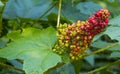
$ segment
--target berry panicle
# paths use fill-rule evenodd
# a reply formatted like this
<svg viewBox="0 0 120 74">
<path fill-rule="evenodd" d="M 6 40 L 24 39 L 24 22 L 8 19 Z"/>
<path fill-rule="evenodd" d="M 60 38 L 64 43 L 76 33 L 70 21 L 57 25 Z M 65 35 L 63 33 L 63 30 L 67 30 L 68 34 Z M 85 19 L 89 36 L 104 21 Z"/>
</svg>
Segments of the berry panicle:
<svg viewBox="0 0 120 74">
<path fill-rule="evenodd" d="M 108 24 L 108 18 L 110 15 L 109 11 L 106 9 L 101 9 L 98 11 L 90 17 L 89 16 L 88 20 L 84 21 L 79 21 L 76 23 L 70 24 L 72 25 L 68 24 L 63 24 L 63 25 L 61 24 L 58 28 L 57 37 L 58 35 L 58 41 L 55 45 L 53 49 L 53 51 L 59 54 L 69 54 L 69 55 L 72 61 L 73 60 L 77 60 L 81 58 L 82 58 L 83 54 L 85 54 L 85 53 L 89 46 L 93 37 L 102 31 Z"/>
</svg>

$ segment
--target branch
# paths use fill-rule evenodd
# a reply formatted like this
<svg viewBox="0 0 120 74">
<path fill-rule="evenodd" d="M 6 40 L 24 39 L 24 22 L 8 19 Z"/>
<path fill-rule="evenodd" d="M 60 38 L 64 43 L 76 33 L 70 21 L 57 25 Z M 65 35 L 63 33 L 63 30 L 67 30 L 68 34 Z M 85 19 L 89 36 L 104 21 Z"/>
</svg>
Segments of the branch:
<svg viewBox="0 0 120 74">
<path fill-rule="evenodd" d="M 83 57 L 89 56 L 95 54 L 102 52 L 106 50 L 119 44 L 120 43 L 115 43 L 111 45 L 101 49 L 99 49 L 95 51 L 88 54 L 83 55 Z"/>
<path fill-rule="evenodd" d="M 101 67 L 94 70 L 87 73 L 85 74 L 92 74 L 99 71 L 107 68 L 113 65 L 118 64 L 120 63 L 120 60 L 118 60 L 114 62 Z"/>
<path fill-rule="evenodd" d="M 62 0 L 59 0 L 59 4 L 58 13 L 57 24 L 57 28 L 59 26 L 60 20 L 60 16 L 61 6 Z"/>
</svg>

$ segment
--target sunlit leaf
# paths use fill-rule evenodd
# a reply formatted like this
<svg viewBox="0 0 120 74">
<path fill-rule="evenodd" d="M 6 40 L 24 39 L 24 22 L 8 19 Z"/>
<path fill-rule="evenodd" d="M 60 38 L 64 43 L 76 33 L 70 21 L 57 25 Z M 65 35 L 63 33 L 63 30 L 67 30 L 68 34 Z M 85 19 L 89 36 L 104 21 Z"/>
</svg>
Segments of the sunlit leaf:
<svg viewBox="0 0 120 74">
<path fill-rule="evenodd" d="M 6 58 L 10 60 L 15 59 L 20 59 L 24 60 L 23 68 L 27 74 L 44 74 L 42 73 L 46 71 L 50 68 L 54 66 L 59 62 L 61 62 L 61 60 L 60 56 L 52 52 L 52 48 L 57 39 L 56 35 L 56 31 L 52 28 L 50 27 L 44 30 L 41 30 L 33 28 L 29 28 L 23 29 L 23 32 L 21 33 L 18 31 L 10 33 L 8 36 L 9 37 L 14 41 L 10 43 L 6 47 L 0 50 L 0 57 Z"/>
</svg>

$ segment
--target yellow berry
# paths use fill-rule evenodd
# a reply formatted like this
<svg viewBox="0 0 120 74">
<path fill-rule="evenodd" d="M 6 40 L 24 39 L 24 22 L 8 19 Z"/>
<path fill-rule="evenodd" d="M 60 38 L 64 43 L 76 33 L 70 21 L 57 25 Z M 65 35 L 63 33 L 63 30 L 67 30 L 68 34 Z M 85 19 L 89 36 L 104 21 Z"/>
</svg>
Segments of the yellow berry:
<svg viewBox="0 0 120 74">
<path fill-rule="evenodd" d="M 68 34 L 64 31 L 60 33 L 63 35 L 64 35 Z"/>
<path fill-rule="evenodd" d="M 63 27 L 67 27 L 67 23 L 65 23 L 64 22 Z"/>
<path fill-rule="evenodd" d="M 73 56 L 70 58 L 73 60 L 75 60 L 75 57 Z"/>
<path fill-rule="evenodd" d="M 68 54 L 70 55 L 70 57 L 74 56 L 71 54 L 73 53 Z"/>
<path fill-rule="evenodd" d="M 76 31 L 72 31 L 74 32 L 71 32 L 74 37 L 77 33 Z"/>
<path fill-rule="evenodd" d="M 60 45 L 63 43 L 62 40 L 60 40 L 58 41 Z"/>
<path fill-rule="evenodd" d="M 77 36 L 76 39 L 79 40 L 80 38 L 80 36 Z"/>
<path fill-rule="evenodd" d="M 80 54 L 77 56 L 80 58 L 82 58 L 82 55 Z"/>
<path fill-rule="evenodd" d="M 78 57 L 76 57 L 75 60 L 78 60 Z"/>
<path fill-rule="evenodd" d="M 80 46 L 84 45 L 82 44 L 84 43 L 80 41 Z"/>
<path fill-rule="evenodd" d="M 61 50 L 60 52 L 59 50 L 59 54 L 62 54 Z"/>
<path fill-rule="evenodd" d="M 68 39 L 67 41 L 64 42 L 68 43 Z"/>
<path fill-rule="evenodd" d="M 70 47 L 71 49 L 75 48 L 75 45 L 71 45 Z"/>
<path fill-rule="evenodd" d="M 64 45 L 67 47 L 70 45 L 67 43 Z"/>
<path fill-rule="evenodd" d="M 59 33 L 56 33 L 56 36 L 60 36 Z"/>
<path fill-rule="evenodd" d="M 62 41 L 64 38 L 64 36 L 61 35 L 60 38 Z"/>
</svg>

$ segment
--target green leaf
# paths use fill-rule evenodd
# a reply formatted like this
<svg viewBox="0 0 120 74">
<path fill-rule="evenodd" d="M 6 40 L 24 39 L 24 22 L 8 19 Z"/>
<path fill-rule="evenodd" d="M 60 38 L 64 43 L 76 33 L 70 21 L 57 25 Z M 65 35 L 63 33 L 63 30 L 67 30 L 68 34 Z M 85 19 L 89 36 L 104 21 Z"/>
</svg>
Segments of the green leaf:
<svg viewBox="0 0 120 74">
<path fill-rule="evenodd" d="M 103 8 L 97 4 L 96 4 L 92 2 L 83 2 L 75 4 L 73 4 L 71 0 L 67 0 L 63 2 L 61 12 L 63 16 L 74 22 L 76 22 L 78 20 L 85 20 L 95 12 L 101 8 Z"/>
<path fill-rule="evenodd" d="M 115 39 L 119 41 L 120 43 L 120 27 L 110 26 L 109 26 L 104 33 L 104 34 L 108 34 L 111 38 L 111 39 Z"/>
<path fill-rule="evenodd" d="M 95 3 L 91 2 L 82 2 L 80 3 L 76 6 L 79 10 L 80 8 L 81 13 L 83 13 L 89 16 L 93 15 L 95 12 L 102 8 L 101 6 Z"/>
<path fill-rule="evenodd" d="M 113 58 L 120 58 L 120 52 L 115 52 L 111 53 L 110 57 Z"/>
<path fill-rule="evenodd" d="M 61 62 L 61 57 L 58 55 L 52 52 L 52 48 L 57 39 L 56 35 L 56 31 L 51 27 L 48 28 L 43 30 L 41 30 L 33 28 L 29 28 L 23 29 L 23 32 L 21 33 L 17 32 L 19 31 L 13 32 L 7 35 L 14 41 L 10 43 L 6 47 L 1 50 L 0 51 L 0 57 L 6 58 L 10 60 L 15 59 L 20 59 L 24 60 L 23 68 L 27 74 L 42 74 L 50 68 L 55 66 L 58 62 Z"/>
<path fill-rule="evenodd" d="M 0 38 L 0 48 L 6 47 L 5 46 L 9 40 L 4 37 L 2 38 Z"/>
<path fill-rule="evenodd" d="M 4 6 L 4 5 L 0 0 L 0 7 Z"/>
<path fill-rule="evenodd" d="M 53 0 L 8 0 L 7 4 L 6 4 L 4 12 L 3 17 L 8 19 L 12 19 L 20 17 L 25 18 L 38 18 L 39 17 L 51 7 L 52 1 Z"/>
<path fill-rule="evenodd" d="M 104 33 L 101 33 L 97 35 L 93 38 L 92 42 L 94 42 L 98 40 L 103 34 Z"/>
<path fill-rule="evenodd" d="M 53 71 L 49 73 L 52 74 L 75 74 L 75 72 L 72 64 L 70 62 L 69 64 L 65 64 L 62 66 L 54 70 L 51 70 Z"/>
<path fill-rule="evenodd" d="M 118 45 L 113 47 L 108 50 L 110 50 L 114 52 L 120 52 L 120 44 Z"/>
<path fill-rule="evenodd" d="M 113 26 L 119 26 L 120 28 L 120 15 L 110 20 L 109 24 Z"/>
<path fill-rule="evenodd" d="M 107 34 L 112 38 L 110 39 L 115 39 L 119 41 L 120 43 L 120 32 L 119 34 L 120 30 L 120 23 L 119 25 L 120 21 L 119 23 L 120 17 L 120 16 L 118 16 L 110 20 L 109 24 L 111 25 L 106 29 L 107 30 L 103 33 L 106 34 Z M 120 51 L 119 46 L 120 48 L 120 45 L 118 45 L 109 49 L 110 50 L 116 52 L 116 51 Z"/>
<path fill-rule="evenodd" d="M 0 63 L 6 63 L 8 61 L 4 58 L 0 58 Z"/>
<path fill-rule="evenodd" d="M 80 59 L 76 61 L 71 62 L 73 63 L 72 64 L 74 68 L 75 74 L 79 74 L 82 66 L 82 60 Z"/>
<path fill-rule="evenodd" d="M 94 60 L 95 56 L 93 55 L 83 58 L 93 67 L 95 62 L 95 58 Z M 90 53 L 91 51 L 92 50 L 87 50 L 87 53 Z"/>
<path fill-rule="evenodd" d="M 119 34 L 120 30 L 120 23 L 119 25 L 120 21 L 119 23 L 120 17 L 120 16 L 118 16 L 110 20 L 109 24 L 112 25 L 108 27 L 104 33 L 104 34 L 108 34 L 112 39 L 117 39 L 120 43 L 120 32 Z"/>
<path fill-rule="evenodd" d="M 113 43 L 110 43 L 103 41 L 99 39 L 97 40 L 93 43 L 92 42 L 91 46 L 99 48 L 104 48 L 112 44 Z"/>
</svg>

